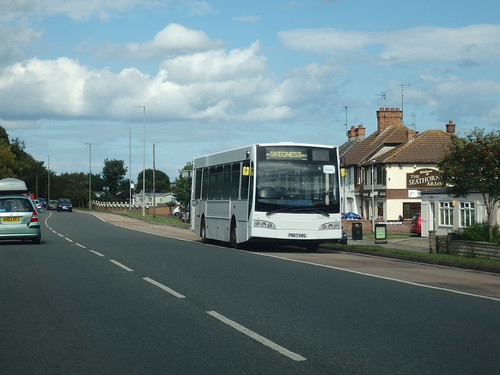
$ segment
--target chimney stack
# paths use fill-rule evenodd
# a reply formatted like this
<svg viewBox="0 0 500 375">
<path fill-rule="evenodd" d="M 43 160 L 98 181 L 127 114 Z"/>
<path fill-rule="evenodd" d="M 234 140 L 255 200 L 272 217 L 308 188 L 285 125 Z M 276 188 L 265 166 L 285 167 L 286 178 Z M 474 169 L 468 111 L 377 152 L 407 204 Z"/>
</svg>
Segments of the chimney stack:
<svg viewBox="0 0 500 375">
<path fill-rule="evenodd" d="M 446 133 L 451 134 L 455 134 L 455 130 L 456 126 L 452 121 L 453 120 L 449 120 L 449 121 L 446 125 Z"/>
<path fill-rule="evenodd" d="M 362 124 L 360 124 L 355 130 L 355 136 L 358 140 L 362 140 L 365 139 L 365 130 L 366 130 Z"/>
<path fill-rule="evenodd" d="M 387 108 L 381 107 L 379 111 L 377 111 L 377 133 L 379 134 L 383 132 L 387 128 L 391 126 L 403 126 L 402 122 L 403 114 L 400 108 Z"/>
<path fill-rule="evenodd" d="M 352 125 L 350 131 L 349 129 L 347 133 L 348 139 L 349 140 L 350 140 L 356 137 L 356 130 L 354 125 Z"/>
</svg>

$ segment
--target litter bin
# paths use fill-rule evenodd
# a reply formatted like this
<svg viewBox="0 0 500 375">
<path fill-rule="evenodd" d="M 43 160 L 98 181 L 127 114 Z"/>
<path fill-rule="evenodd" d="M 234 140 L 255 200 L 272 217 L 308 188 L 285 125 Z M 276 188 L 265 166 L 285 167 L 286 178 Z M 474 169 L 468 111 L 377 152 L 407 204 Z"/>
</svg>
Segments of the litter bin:
<svg viewBox="0 0 500 375">
<path fill-rule="evenodd" d="M 363 236 L 362 223 L 352 223 L 352 240 L 362 240 L 363 238 Z"/>
</svg>

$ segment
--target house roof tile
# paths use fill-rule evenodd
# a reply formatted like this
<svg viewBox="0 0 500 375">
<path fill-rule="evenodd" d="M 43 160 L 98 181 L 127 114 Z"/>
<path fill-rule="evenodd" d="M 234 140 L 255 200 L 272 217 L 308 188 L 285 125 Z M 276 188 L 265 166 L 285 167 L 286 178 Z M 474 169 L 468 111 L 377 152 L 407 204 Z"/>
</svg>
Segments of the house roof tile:
<svg viewBox="0 0 500 375">
<path fill-rule="evenodd" d="M 380 133 L 375 132 L 348 150 L 344 156 L 344 165 L 349 165 L 362 164 L 370 159 L 385 147 L 395 147 L 407 142 L 409 129 L 405 126 L 401 125 L 390 126 Z"/>
<path fill-rule="evenodd" d="M 440 130 L 428 130 L 418 135 L 410 141 L 378 157 L 376 161 L 388 163 L 428 163 L 433 164 L 446 153 L 451 141 L 450 134 Z"/>
</svg>

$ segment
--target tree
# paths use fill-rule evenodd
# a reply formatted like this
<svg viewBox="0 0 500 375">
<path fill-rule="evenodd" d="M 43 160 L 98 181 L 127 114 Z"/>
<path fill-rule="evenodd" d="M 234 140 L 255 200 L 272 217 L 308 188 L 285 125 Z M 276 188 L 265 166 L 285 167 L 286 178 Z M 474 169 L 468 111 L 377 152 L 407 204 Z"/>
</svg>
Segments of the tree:
<svg viewBox="0 0 500 375">
<path fill-rule="evenodd" d="M 5 144 L 1 139 L 0 141 L 0 179 L 4 178 L 13 177 L 13 172 L 12 167 L 14 163 L 14 154 L 10 150 L 9 144 Z"/>
<path fill-rule="evenodd" d="M 164 172 L 160 170 L 155 170 L 155 192 L 166 192 L 170 191 L 170 179 L 168 175 Z M 146 190 L 152 191 L 153 185 L 153 169 L 145 169 L 145 186 Z M 138 174 L 137 181 L 137 186 L 142 190 L 142 171 Z"/>
<path fill-rule="evenodd" d="M 109 188 L 109 193 L 114 197 L 118 192 L 119 187 L 127 171 L 124 161 L 115 159 L 111 160 L 105 159 L 102 173 L 102 177 L 104 181 L 104 185 Z"/>
<path fill-rule="evenodd" d="M 496 130 L 486 134 L 483 129 L 476 128 L 463 138 L 454 135 L 451 139 L 449 153 L 438 161 L 437 166 L 441 172 L 444 183 L 448 186 L 448 190 L 451 195 L 455 197 L 466 197 L 471 193 L 476 192 L 481 194 L 487 211 L 487 221 L 489 236 L 491 240 L 495 211 L 500 200 L 500 186 L 499 182 L 500 170 L 500 131 Z"/>
<path fill-rule="evenodd" d="M 191 197 L 191 193 L 192 177 L 183 177 L 183 172 L 188 171 L 192 171 L 193 167 L 192 163 L 188 162 L 183 168 L 180 172 L 179 177 L 173 185 L 172 192 L 177 201 L 183 205 L 187 205 L 190 201 Z"/>
</svg>

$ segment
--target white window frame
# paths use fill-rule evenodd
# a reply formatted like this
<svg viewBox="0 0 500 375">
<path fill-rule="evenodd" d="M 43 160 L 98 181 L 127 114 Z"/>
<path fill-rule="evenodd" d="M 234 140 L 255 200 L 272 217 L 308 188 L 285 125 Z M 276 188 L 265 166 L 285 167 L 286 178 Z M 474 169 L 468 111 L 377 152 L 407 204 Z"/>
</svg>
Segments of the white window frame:
<svg viewBox="0 0 500 375">
<path fill-rule="evenodd" d="M 447 201 L 445 202 L 440 202 L 439 211 L 439 224 L 440 226 L 453 227 L 453 212 L 454 208 L 453 206 L 453 202 Z"/>
<path fill-rule="evenodd" d="M 460 202 L 460 219 L 459 226 L 463 228 L 463 227 L 467 227 L 472 225 L 472 224 L 476 223 L 476 214 L 475 207 L 476 207 L 474 202 Z"/>
</svg>

